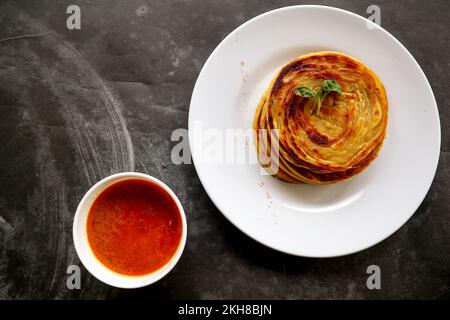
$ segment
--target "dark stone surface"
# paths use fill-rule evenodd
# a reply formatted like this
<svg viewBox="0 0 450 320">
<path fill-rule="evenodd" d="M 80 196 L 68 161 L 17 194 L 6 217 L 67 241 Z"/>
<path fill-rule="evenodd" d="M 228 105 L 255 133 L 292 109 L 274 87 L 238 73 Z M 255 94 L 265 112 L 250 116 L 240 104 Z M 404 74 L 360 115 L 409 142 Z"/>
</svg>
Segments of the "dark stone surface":
<svg viewBox="0 0 450 320">
<path fill-rule="evenodd" d="M 420 1 L 308 1 L 345 8 L 366 17 L 367 5 L 378 4 L 382 11 L 382 25 L 402 42 L 420 63 L 432 86 L 439 106 L 442 128 L 441 156 L 436 178 L 426 198 L 411 220 L 390 238 L 370 249 L 345 257 L 329 259 L 309 259 L 290 256 L 273 251 L 249 239 L 229 223 L 209 200 L 192 165 L 175 165 L 170 162 L 171 132 L 177 128 L 186 128 L 190 97 L 196 77 L 209 54 L 226 35 L 246 20 L 268 10 L 305 1 L 180 1 L 47 1 L 2 1 L 0 7 L 0 298 L 74 298 L 78 299 L 129 298 L 266 298 L 287 299 L 322 298 L 450 298 L 450 153 L 449 66 L 449 4 L 448 0 Z M 110 174 L 125 170 L 134 170 L 151 174 L 167 182 L 179 196 L 188 216 L 189 230 L 187 247 L 178 265 L 171 274 L 157 284 L 139 290 L 120 290 L 102 284 L 82 269 L 82 290 L 67 290 L 67 265 L 80 263 L 74 250 L 71 232 L 73 217 L 78 201 L 94 182 Z M 82 11 L 82 30 L 68 31 L 65 24 L 66 9 L 69 4 L 79 4 Z M 366 288 L 366 267 L 376 263 L 382 268 L 382 290 L 372 292 Z"/>
</svg>

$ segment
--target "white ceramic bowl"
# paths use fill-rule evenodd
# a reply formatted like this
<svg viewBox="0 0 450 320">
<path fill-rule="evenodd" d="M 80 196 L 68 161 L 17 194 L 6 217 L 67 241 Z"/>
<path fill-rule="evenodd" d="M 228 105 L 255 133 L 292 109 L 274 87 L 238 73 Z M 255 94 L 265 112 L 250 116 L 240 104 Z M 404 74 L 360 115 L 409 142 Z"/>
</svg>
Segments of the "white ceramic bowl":
<svg viewBox="0 0 450 320">
<path fill-rule="evenodd" d="M 186 242 L 187 230 L 187 226 L 185 214 L 181 204 L 174 192 L 165 184 L 159 180 L 151 176 L 145 174 L 133 172 L 125 172 L 112 175 L 103 179 L 92 186 L 82 199 L 77 208 L 73 224 L 73 238 L 76 251 L 82 263 L 91 274 L 101 281 L 109 285 L 121 288 L 136 288 L 145 286 L 153 283 L 159 280 L 169 273 L 174 267 L 181 256 Z M 93 202 L 101 192 L 110 186 L 116 183 L 128 179 L 142 179 L 156 184 L 163 188 L 174 200 L 179 210 L 182 223 L 182 233 L 180 242 L 176 252 L 166 265 L 152 273 L 140 276 L 130 276 L 117 273 L 108 268 L 96 258 L 88 242 L 86 228 L 86 223 L 89 210 Z"/>
</svg>

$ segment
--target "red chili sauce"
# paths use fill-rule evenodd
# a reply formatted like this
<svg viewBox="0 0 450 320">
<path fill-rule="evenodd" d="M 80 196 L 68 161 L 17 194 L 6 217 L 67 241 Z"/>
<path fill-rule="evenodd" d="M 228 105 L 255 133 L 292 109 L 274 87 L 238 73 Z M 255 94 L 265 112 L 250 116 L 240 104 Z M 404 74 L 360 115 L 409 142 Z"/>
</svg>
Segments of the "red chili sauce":
<svg viewBox="0 0 450 320">
<path fill-rule="evenodd" d="M 95 255 L 105 266 L 118 273 L 135 276 L 149 274 L 163 267 L 174 255 L 179 245 L 182 233 L 182 224 L 180 212 L 172 197 L 161 187 L 151 182 L 139 179 L 129 179 L 113 184 L 98 195 L 90 209 L 87 220 L 87 233 L 88 241 Z"/>
</svg>

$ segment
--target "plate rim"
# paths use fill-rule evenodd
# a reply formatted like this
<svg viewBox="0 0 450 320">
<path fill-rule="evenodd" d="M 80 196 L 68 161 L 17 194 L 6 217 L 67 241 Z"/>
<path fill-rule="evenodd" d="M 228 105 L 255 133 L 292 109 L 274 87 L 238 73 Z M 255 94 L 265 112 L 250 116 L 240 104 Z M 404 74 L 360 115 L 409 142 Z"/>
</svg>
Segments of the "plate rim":
<svg viewBox="0 0 450 320">
<path fill-rule="evenodd" d="M 189 145 L 193 164 L 198 177 L 206 193 L 221 214 L 239 230 L 253 240 L 273 250 L 294 256 L 310 258 L 332 258 L 345 256 L 360 252 L 377 245 L 393 235 L 405 225 L 412 217 L 423 202 L 430 189 L 435 178 L 440 157 L 441 141 L 441 130 L 440 117 L 435 96 L 429 81 L 421 67 L 414 57 L 402 43 L 388 31 L 381 26 L 356 13 L 343 9 L 331 6 L 319 5 L 293 5 L 273 9 L 262 13 L 244 22 L 234 29 L 224 38 L 220 42 L 209 55 L 202 67 L 198 75 L 194 85 L 189 105 L 188 122 L 188 129 Z M 302 254 L 276 246 L 256 237 L 240 227 L 238 223 L 223 210 L 216 199 L 213 197 L 205 184 L 200 172 L 202 171 L 197 164 L 193 150 L 193 138 L 191 129 L 192 115 L 191 111 L 194 98 L 197 93 L 200 79 L 209 65 L 214 56 L 222 47 L 226 42 L 242 29 L 248 25 L 266 16 L 284 11 L 294 10 L 296 9 L 315 9 L 328 10 L 348 15 L 372 25 L 383 32 L 401 48 L 407 55 L 418 69 L 426 84 L 427 89 L 431 93 L 438 132 L 437 155 L 434 160 L 434 168 L 430 179 L 426 183 L 426 187 L 415 208 L 393 231 L 382 237 L 378 240 L 357 249 L 347 250 L 343 253 L 329 254 Z"/>
</svg>

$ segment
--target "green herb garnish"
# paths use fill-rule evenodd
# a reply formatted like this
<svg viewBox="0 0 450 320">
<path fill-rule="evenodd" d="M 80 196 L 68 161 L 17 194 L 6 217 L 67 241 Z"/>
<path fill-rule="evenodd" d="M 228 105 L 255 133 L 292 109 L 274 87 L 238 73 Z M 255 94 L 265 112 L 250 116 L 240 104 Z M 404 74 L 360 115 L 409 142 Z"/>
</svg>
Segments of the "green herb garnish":
<svg viewBox="0 0 450 320">
<path fill-rule="evenodd" d="M 342 89 L 340 85 L 334 80 L 324 80 L 322 84 L 321 92 L 317 92 L 311 88 L 305 87 L 300 87 L 295 89 L 295 93 L 296 95 L 308 98 L 315 98 L 317 102 L 316 114 L 319 114 L 322 103 L 326 96 L 331 92 L 337 92 L 341 97 L 342 93 Z"/>
</svg>

